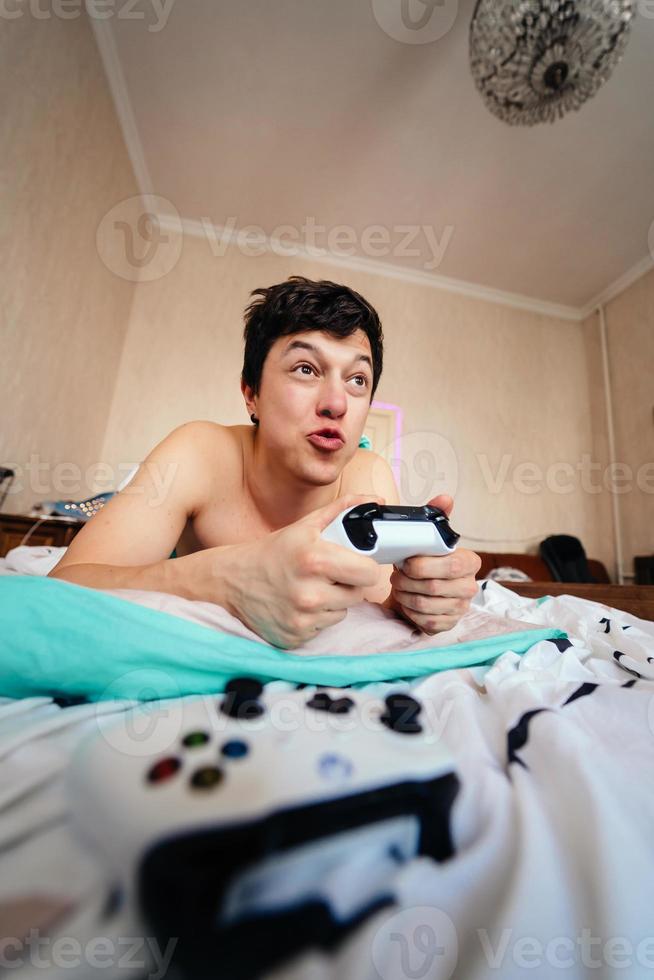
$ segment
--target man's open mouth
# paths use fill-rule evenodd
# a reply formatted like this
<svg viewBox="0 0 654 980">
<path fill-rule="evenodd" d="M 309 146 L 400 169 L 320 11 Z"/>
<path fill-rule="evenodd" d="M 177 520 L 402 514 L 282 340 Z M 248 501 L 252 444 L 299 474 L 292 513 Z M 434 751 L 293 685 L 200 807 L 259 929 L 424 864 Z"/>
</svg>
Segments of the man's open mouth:
<svg viewBox="0 0 654 980">
<path fill-rule="evenodd" d="M 341 448 L 345 443 L 345 439 L 338 429 L 335 429 L 326 427 L 312 434 L 308 437 L 309 441 L 315 446 L 320 449 L 331 451 L 335 451 Z"/>
</svg>

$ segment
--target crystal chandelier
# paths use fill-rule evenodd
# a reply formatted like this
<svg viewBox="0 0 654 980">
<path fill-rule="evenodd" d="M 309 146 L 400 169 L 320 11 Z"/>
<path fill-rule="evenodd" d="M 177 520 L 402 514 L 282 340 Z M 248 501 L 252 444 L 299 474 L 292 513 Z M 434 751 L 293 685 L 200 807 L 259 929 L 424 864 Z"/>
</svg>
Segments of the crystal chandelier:
<svg viewBox="0 0 654 980">
<path fill-rule="evenodd" d="M 552 122 L 572 109 L 579 109 L 609 77 L 624 52 L 634 11 L 634 0 L 477 0 L 470 30 L 470 54 L 472 74 L 486 104 L 491 112 L 507 123 L 529 125 L 547 121 Z"/>
</svg>

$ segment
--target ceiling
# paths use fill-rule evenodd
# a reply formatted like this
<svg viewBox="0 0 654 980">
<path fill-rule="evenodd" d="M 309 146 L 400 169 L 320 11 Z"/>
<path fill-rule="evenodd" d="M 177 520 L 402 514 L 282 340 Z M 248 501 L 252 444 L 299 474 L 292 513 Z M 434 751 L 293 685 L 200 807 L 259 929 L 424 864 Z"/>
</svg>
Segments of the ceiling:
<svg viewBox="0 0 654 980">
<path fill-rule="evenodd" d="M 313 232 L 315 245 L 353 251 L 366 264 L 382 262 L 436 283 L 509 293 L 580 312 L 618 280 L 627 280 L 652 265 L 647 238 L 654 218 L 654 16 L 636 16 L 625 56 L 596 97 L 552 126 L 511 127 L 493 117 L 484 106 L 469 71 L 467 38 L 475 0 L 442 0 L 434 15 L 455 20 L 447 34 L 428 43 L 404 43 L 395 24 L 386 20 L 395 0 L 139 0 L 143 20 L 117 16 L 94 25 L 140 186 L 170 200 L 183 219 L 233 227 L 261 226 L 269 236 L 289 225 L 304 240 L 310 221 L 327 230 Z M 421 0 L 409 0 L 416 17 L 427 9 Z M 352 229 L 336 242 L 334 229 L 342 224 Z M 387 229 L 375 238 L 370 225 Z"/>
</svg>

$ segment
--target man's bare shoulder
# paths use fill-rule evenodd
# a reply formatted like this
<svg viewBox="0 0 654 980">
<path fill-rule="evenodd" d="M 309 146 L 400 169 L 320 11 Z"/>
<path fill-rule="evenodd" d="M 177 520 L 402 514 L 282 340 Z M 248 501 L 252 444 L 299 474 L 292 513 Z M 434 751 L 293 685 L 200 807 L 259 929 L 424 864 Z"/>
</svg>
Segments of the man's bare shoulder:
<svg viewBox="0 0 654 980">
<path fill-rule="evenodd" d="M 166 447 L 168 451 L 184 462 L 198 485 L 202 497 L 215 491 L 215 481 L 218 474 L 223 485 L 229 484 L 231 477 L 240 478 L 245 440 L 249 436 L 248 426 L 229 426 L 208 420 L 191 420 L 173 429 L 160 445 Z"/>
<path fill-rule="evenodd" d="M 199 450 L 202 458 L 207 461 L 217 453 L 222 454 L 228 454 L 237 452 L 241 454 L 244 440 L 248 433 L 248 427 L 243 425 L 228 426 L 209 420 L 192 420 L 184 423 L 172 430 L 163 442 L 187 450 L 192 453 Z M 209 457 L 203 455 L 208 451 Z"/>
<path fill-rule="evenodd" d="M 388 504 L 399 503 L 399 497 L 392 469 L 386 459 L 379 454 L 369 449 L 359 448 L 356 453 L 344 469 L 341 493 L 369 493 L 383 497 Z"/>
<path fill-rule="evenodd" d="M 237 426 L 226 426 L 210 420 L 192 420 L 181 424 L 170 432 L 168 438 L 172 438 L 190 444 L 201 442 L 205 443 L 208 441 L 214 442 L 218 439 L 224 439 L 229 438 L 230 429 L 241 428 Z"/>
<path fill-rule="evenodd" d="M 344 475 L 350 473 L 355 474 L 364 471 L 371 466 L 375 458 L 380 458 L 378 455 L 369 449 L 359 447 L 356 451 L 353 457 L 349 460 L 344 469 Z"/>
<path fill-rule="evenodd" d="M 344 474 L 351 474 L 357 476 L 364 473 L 368 473 L 379 467 L 383 468 L 388 467 L 387 461 L 379 454 L 369 449 L 359 447 L 355 454 L 345 467 Z"/>
</svg>

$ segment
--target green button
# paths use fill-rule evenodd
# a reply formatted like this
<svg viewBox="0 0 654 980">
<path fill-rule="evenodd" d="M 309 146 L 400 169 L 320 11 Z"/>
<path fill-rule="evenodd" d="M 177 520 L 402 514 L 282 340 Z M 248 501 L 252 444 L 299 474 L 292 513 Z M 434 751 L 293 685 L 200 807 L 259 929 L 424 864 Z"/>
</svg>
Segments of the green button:
<svg viewBox="0 0 654 980">
<path fill-rule="evenodd" d="M 185 747 L 190 748 L 198 747 L 206 744 L 209 740 L 210 736 L 204 731 L 195 731 L 190 733 L 189 733 L 183 738 L 182 743 Z"/>
</svg>

